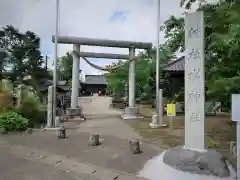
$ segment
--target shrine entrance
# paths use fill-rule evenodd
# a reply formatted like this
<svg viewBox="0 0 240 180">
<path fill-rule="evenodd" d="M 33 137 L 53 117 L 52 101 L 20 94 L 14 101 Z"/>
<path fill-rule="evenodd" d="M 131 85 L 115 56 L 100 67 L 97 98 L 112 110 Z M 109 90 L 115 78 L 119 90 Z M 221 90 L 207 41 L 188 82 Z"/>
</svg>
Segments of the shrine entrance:
<svg viewBox="0 0 240 180">
<path fill-rule="evenodd" d="M 100 39 L 84 38 L 78 37 L 62 36 L 58 36 L 58 43 L 63 44 L 73 44 L 73 49 L 72 53 L 73 57 L 72 83 L 71 94 L 71 108 L 69 108 L 69 112 L 71 112 L 75 115 L 78 115 L 79 111 L 78 103 L 79 87 L 79 76 L 80 60 L 80 56 L 84 60 L 91 66 L 97 69 L 105 71 L 109 71 L 118 68 L 119 66 L 108 68 L 110 67 L 101 67 L 91 62 L 86 58 L 96 58 L 117 59 L 121 59 L 129 61 L 129 70 L 128 103 L 128 107 L 126 107 L 122 116 L 123 119 L 134 119 L 139 118 L 138 107 L 136 107 L 135 98 L 135 50 L 138 49 L 150 50 L 152 47 L 152 43 L 137 42 L 125 41 L 110 40 Z M 96 53 L 90 52 L 81 52 L 80 49 L 81 45 L 92 46 L 108 47 L 127 48 L 129 49 L 129 55 L 121 54 Z M 53 44 L 55 42 L 55 38 L 53 35 L 52 40 Z M 84 104 L 81 105 L 84 106 Z"/>
</svg>

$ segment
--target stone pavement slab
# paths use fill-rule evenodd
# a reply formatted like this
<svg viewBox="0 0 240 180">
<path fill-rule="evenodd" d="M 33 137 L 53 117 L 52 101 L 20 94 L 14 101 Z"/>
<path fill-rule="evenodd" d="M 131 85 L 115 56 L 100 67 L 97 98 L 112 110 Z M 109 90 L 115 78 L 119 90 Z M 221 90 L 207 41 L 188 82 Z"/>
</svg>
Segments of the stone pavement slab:
<svg viewBox="0 0 240 180">
<path fill-rule="evenodd" d="M 89 133 L 76 133 L 76 131 L 72 131 L 68 133 L 68 139 L 58 139 L 55 133 L 47 131 L 45 132 L 35 132 L 29 135 L 28 134 L 20 135 L 7 135 L 3 137 L 0 137 L 0 140 L 3 139 L 15 146 L 26 146 L 30 147 L 29 153 L 35 153 L 30 149 L 33 148 L 46 151 L 63 156 L 82 162 L 86 162 L 90 163 L 95 164 L 104 168 L 113 169 L 135 174 L 142 168 L 147 161 L 159 153 L 159 150 L 153 148 L 148 144 L 141 143 L 141 148 L 144 153 L 137 155 L 131 154 L 128 140 L 124 139 L 116 138 L 118 137 L 100 135 L 101 145 L 96 147 L 92 147 L 88 145 Z M 42 159 L 48 161 L 53 161 L 57 162 L 63 159 L 54 156 L 50 159 Z M 39 154 L 39 158 L 45 154 L 41 154 L 39 150 L 38 152 L 34 152 Z"/>
<path fill-rule="evenodd" d="M 1 155 L 10 155 L 12 158 L 11 162 L 15 160 L 19 161 L 19 166 L 25 167 L 25 164 L 21 164 L 22 161 L 27 163 L 28 164 L 38 164 L 39 168 L 44 167 L 51 165 L 51 167 L 49 167 L 49 174 L 52 175 L 53 170 L 57 172 L 57 171 L 62 170 L 62 172 L 65 172 L 72 175 L 71 177 L 69 180 L 73 180 L 71 178 L 76 178 L 80 180 L 115 180 L 123 176 L 127 178 L 131 178 L 136 180 L 140 178 L 133 176 L 135 175 L 124 173 L 124 172 L 107 169 L 87 163 L 84 163 L 76 161 L 63 156 L 47 152 L 43 153 L 47 156 L 41 159 L 39 159 L 35 158 L 40 156 L 36 153 L 35 154 L 33 153 L 29 154 L 28 149 L 30 147 L 24 146 L 20 148 L 15 148 L 15 146 L 9 145 L 11 147 L 1 147 L 0 149 Z M 25 170 L 27 173 L 28 167 L 20 169 L 20 173 L 21 173 L 25 174 Z M 33 149 L 35 153 L 36 152 L 39 150 L 31 148 L 32 149 Z M 43 180 L 47 180 L 45 176 Z M 63 159 L 60 161 L 56 161 L 60 159 Z M 46 159 L 54 159 L 52 160 L 48 160 Z M 0 165 L 0 171 L 2 170 Z M 31 180 L 33 179 L 34 173 Z M 56 157 L 57 158 L 52 158 L 52 157 Z M 62 180 L 61 178 L 58 180 Z M 64 177 L 65 173 L 63 176 Z"/>
<path fill-rule="evenodd" d="M 86 177 L 82 177 L 76 174 L 72 173 L 67 173 L 55 168 L 52 166 L 45 164 L 40 163 L 36 161 L 34 162 L 28 160 L 20 157 L 18 156 L 14 156 L 11 152 L 10 154 L 9 149 L 5 148 L 0 148 L 0 179 L 3 180 L 95 180 L 92 178 Z"/>
</svg>

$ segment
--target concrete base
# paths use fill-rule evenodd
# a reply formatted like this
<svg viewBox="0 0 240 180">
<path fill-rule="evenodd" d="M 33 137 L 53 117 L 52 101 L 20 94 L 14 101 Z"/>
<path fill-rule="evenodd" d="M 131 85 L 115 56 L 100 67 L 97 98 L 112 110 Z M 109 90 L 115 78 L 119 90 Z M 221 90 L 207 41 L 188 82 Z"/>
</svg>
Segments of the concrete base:
<svg viewBox="0 0 240 180">
<path fill-rule="evenodd" d="M 124 114 L 122 114 L 121 118 L 125 120 L 138 119 L 143 119 L 142 115 L 141 117 L 139 113 L 139 108 L 137 107 L 126 107 L 124 110 Z"/>
<path fill-rule="evenodd" d="M 220 153 L 213 149 L 203 150 L 201 151 L 189 149 L 185 149 L 184 147 L 173 147 L 175 148 L 168 149 L 165 153 L 163 157 L 163 162 L 167 165 L 180 171 L 197 174 L 215 176 L 223 178 L 225 177 L 229 177 L 230 175 L 230 171 L 228 167 L 228 163 L 225 157 Z"/>
<path fill-rule="evenodd" d="M 198 174 L 194 172 L 190 173 L 186 171 L 178 170 L 176 168 L 166 164 L 163 159 L 164 159 L 167 154 L 168 150 L 163 152 L 159 155 L 153 158 L 146 163 L 143 168 L 139 173 L 138 175 L 141 177 L 152 180 L 166 179 L 169 180 L 196 180 L 231 180 L 236 179 L 236 173 L 230 164 L 228 164 L 228 167 L 230 171 L 230 176 L 228 177 L 217 177 L 213 175 Z M 178 159 L 182 157 L 182 154 L 178 154 Z M 209 162 L 211 159 L 210 157 Z M 185 164 L 189 165 L 188 163 Z"/>
<path fill-rule="evenodd" d="M 67 117 L 67 118 L 66 122 L 70 122 L 81 121 L 85 121 L 86 120 L 86 116 L 85 118 L 82 114 L 81 116 Z"/>
<path fill-rule="evenodd" d="M 81 111 L 82 113 L 81 108 L 68 108 L 66 112 L 67 115 L 72 117 L 77 116 L 81 116 L 81 114 L 82 116 Z"/>
<path fill-rule="evenodd" d="M 60 128 L 58 127 L 46 127 L 42 129 L 40 130 L 42 131 L 56 131 Z"/>
<path fill-rule="evenodd" d="M 163 128 L 168 126 L 165 124 L 160 124 L 158 120 L 157 121 L 157 116 L 155 113 L 152 117 L 152 122 L 149 124 L 150 128 Z"/>
</svg>

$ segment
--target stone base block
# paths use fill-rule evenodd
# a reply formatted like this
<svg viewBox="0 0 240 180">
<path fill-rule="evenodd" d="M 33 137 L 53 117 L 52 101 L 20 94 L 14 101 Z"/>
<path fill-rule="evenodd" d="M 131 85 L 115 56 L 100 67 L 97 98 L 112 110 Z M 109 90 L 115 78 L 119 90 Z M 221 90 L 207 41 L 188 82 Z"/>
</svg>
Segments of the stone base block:
<svg viewBox="0 0 240 180">
<path fill-rule="evenodd" d="M 66 114 L 71 117 L 77 116 L 81 116 L 81 108 L 68 108 Z"/>
<path fill-rule="evenodd" d="M 155 113 L 152 117 L 152 122 L 149 124 L 150 128 L 154 128 L 152 129 L 159 128 L 164 128 L 168 126 L 165 124 L 160 124 L 160 122 L 159 122 L 156 114 Z"/>
<path fill-rule="evenodd" d="M 163 159 L 163 163 L 170 166 L 171 167 L 181 171 L 197 174 L 216 176 L 221 178 L 230 176 L 230 172 L 227 160 L 226 159 L 222 154 L 213 149 L 203 150 L 205 151 L 200 151 L 189 149 L 187 149 L 183 147 L 173 147 L 175 148 L 168 149 L 164 154 Z"/>
<path fill-rule="evenodd" d="M 126 120 L 130 119 L 128 120 L 133 119 L 143 119 L 143 118 L 139 113 L 139 108 L 137 107 L 126 107 L 124 110 L 124 114 L 120 117 L 122 117 L 122 119 Z"/>
</svg>

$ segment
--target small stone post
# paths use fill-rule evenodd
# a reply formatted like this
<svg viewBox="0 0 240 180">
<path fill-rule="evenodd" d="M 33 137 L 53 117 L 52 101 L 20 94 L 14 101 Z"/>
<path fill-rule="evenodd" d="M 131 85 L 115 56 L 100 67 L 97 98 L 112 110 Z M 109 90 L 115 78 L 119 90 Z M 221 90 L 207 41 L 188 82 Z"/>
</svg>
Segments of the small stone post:
<svg viewBox="0 0 240 180">
<path fill-rule="evenodd" d="M 135 140 L 131 141 L 130 139 L 129 143 L 131 152 L 133 153 L 131 154 L 140 154 L 141 153 L 139 141 L 137 140 Z"/>
<path fill-rule="evenodd" d="M 99 139 L 99 135 L 97 134 L 95 135 L 90 135 L 89 137 L 88 144 L 92 146 L 96 146 L 100 145 Z"/>
<path fill-rule="evenodd" d="M 66 138 L 66 128 L 63 126 L 61 126 L 57 131 L 57 136 L 59 139 L 63 139 Z"/>
</svg>

